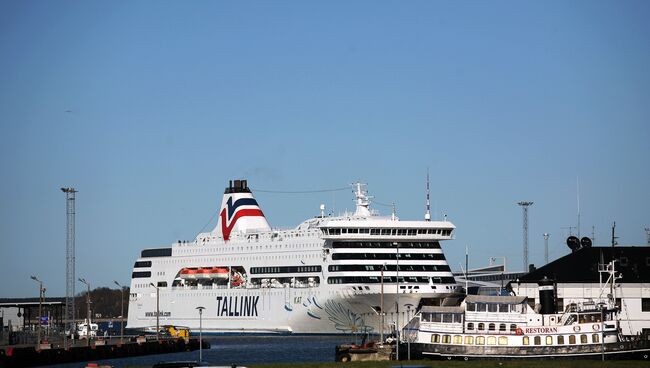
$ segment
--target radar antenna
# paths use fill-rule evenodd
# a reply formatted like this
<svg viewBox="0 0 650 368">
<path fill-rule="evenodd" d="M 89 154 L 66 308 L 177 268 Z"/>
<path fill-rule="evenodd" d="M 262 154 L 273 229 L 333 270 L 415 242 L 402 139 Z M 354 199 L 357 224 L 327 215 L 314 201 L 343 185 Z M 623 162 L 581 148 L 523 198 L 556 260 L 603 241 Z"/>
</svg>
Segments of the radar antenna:
<svg viewBox="0 0 650 368">
<path fill-rule="evenodd" d="M 429 221 L 431 220 L 430 209 L 430 199 L 429 180 L 429 171 L 427 167 L 427 171 L 426 190 L 426 206 L 425 221 Z"/>
</svg>

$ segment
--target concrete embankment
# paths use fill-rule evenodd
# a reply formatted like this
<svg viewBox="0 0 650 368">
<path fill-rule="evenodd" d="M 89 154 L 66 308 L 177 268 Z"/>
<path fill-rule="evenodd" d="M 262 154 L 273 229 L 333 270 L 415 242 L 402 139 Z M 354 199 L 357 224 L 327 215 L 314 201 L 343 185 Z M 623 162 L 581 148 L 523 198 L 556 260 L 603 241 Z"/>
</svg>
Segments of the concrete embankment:
<svg viewBox="0 0 650 368">
<path fill-rule="evenodd" d="M 191 339 L 187 342 L 183 339 L 166 339 L 157 341 L 126 342 L 122 344 L 116 344 L 81 346 L 76 346 L 67 348 L 37 349 L 33 346 L 22 346 L 18 347 L 6 346 L 0 349 L 0 368 L 11 367 L 28 367 L 51 364 L 56 364 L 78 362 L 156 354 L 190 351 L 199 350 L 199 339 Z M 209 349 L 209 343 L 203 340 L 203 349 Z"/>
</svg>

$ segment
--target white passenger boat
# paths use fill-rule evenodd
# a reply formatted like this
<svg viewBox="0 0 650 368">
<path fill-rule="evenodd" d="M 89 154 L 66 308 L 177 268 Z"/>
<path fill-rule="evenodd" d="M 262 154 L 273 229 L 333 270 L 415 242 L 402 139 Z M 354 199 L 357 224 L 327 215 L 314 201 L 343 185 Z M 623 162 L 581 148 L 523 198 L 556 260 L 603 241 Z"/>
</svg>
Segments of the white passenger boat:
<svg viewBox="0 0 650 368">
<path fill-rule="evenodd" d="M 531 307 L 524 296 L 490 296 L 468 295 L 458 306 L 435 306 L 425 307 L 413 318 L 405 329 L 405 338 L 414 358 L 437 359 L 636 359 L 647 360 L 650 354 L 650 342 L 646 336 L 621 336 L 619 310 L 615 304 L 615 264 L 613 260 L 609 265 L 601 265 L 601 272 L 609 274 L 609 289 L 600 287 L 604 296 L 603 300 L 568 305 L 564 310 L 556 314 L 553 281 L 541 280 L 539 286 L 541 304 Z"/>
<path fill-rule="evenodd" d="M 454 225 L 448 221 L 430 221 L 428 217 L 419 221 L 402 221 L 394 215 L 383 217 L 370 210 L 371 200 L 363 184 L 355 184 L 356 212 L 340 216 L 326 216 L 321 205 L 321 214 L 303 222 L 294 229 L 284 230 L 272 229 L 245 180 L 234 180 L 225 190 L 216 228 L 211 232 L 199 234 L 192 242 L 180 241 L 168 247 L 143 250 L 133 268 L 128 319 L 128 328 L 144 329 L 162 325 L 182 325 L 198 331 L 200 320 L 197 307 L 204 307 L 201 322 L 204 333 L 373 333 L 388 332 L 404 325 L 419 306 L 426 305 L 439 305 L 444 298 L 460 292 L 439 242 L 453 238 Z"/>
</svg>

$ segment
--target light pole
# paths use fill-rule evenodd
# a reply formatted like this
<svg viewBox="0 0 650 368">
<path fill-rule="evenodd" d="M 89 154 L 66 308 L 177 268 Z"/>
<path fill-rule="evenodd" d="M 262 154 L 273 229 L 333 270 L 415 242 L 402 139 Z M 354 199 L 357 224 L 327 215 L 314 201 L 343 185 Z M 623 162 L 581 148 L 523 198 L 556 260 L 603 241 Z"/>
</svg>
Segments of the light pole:
<svg viewBox="0 0 650 368">
<path fill-rule="evenodd" d="M 43 288 L 43 284 L 41 280 L 40 280 L 35 276 L 31 275 L 31 279 L 39 283 L 39 307 L 38 326 L 37 345 L 40 349 L 41 336 L 42 332 L 41 320 L 42 314 L 42 308 L 43 296 L 45 289 Z"/>
<path fill-rule="evenodd" d="M 120 344 L 123 344 L 124 321 L 124 305 L 123 301 L 124 301 L 123 297 L 124 287 L 116 281 L 114 279 L 114 283 L 119 287 L 120 287 L 121 295 L 121 313 L 120 317 L 121 317 L 120 325 L 121 329 L 120 340 Z"/>
<path fill-rule="evenodd" d="M 386 263 L 385 262 L 382 266 L 381 271 L 381 284 L 380 305 L 380 341 L 383 345 L 384 341 L 384 271 L 386 267 Z"/>
<path fill-rule="evenodd" d="M 90 302 L 91 304 L 90 297 L 90 283 L 88 282 L 83 278 L 79 278 L 78 280 L 83 283 L 87 286 L 87 314 L 86 329 L 87 345 L 90 345 L 91 329 L 91 319 Z"/>
<path fill-rule="evenodd" d="M 200 306 L 195 308 L 199 311 L 199 318 L 200 322 L 199 329 L 199 363 L 202 362 L 202 311 L 206 308 L 202 306 Z"/>
<path fill-rule="evenodd" d="M 396 310 L 397 314 L 396 321 L 396 336 L 397 340 L 396 351 L 396 358 L 398 362 L 399 360 L 400 336 L 399 313 L 399 291 L 400 293 L 399 286 L 399 243 L 394 241 L 393 245 L 396 245 L 396 294 L 397 292 L 396 301 Z"/>
<path fill-rule="evenodd" d="M 159 319 L 159 288 L 155 285 L 152 283 L 150 283 L 150 286 L 154 287 L 156 290 L 156 332 L 157 340 L 160 340 L 160 336 Z"/>
</svg>

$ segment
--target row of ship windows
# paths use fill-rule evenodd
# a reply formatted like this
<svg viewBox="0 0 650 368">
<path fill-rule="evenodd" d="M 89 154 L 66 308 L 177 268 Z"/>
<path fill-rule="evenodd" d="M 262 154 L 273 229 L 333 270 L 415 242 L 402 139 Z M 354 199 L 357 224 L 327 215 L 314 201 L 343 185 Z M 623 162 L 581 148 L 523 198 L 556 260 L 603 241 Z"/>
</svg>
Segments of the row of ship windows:
<svg viewBox="0 0 650 368">
<path fill-rule="evenodd" d="M 320 247 L 321 245 L 316 243 L 302 244 L 295 244 L 285 243 L 284 246 L 281 244 L 263 245 L 245 245 L 234 247 L 215 247 L 214 251 L 227 252 L 270 249 L 279 248 L 296 248 L 303 249 L 307 247 Z M 170 257 L 172 254 L 172 248 L 157 248 L 155 249 L 146 249 L 141 251 L 141 258 Z M 203 253 L 206 252 L 206 247 L 192 247 L 194 248 L 180 250 L 181 254 Z"/>
<path fill-rule="evenodd" d="M 363 283 L 368 284 L 381 283 L 381 277 L 367 276 L 368 277 L 360 276 L 343 276 L 339 277 L 328 277 L 327 282 L 330 284 L 340 284 Z M 400 283 L 429 283 L 430 281 L 435 284 L 455 284 L 455 279 L 452 277 L 433 277 L 411 276 L 401 277 L 400 275 L 399 280 Z M 396 277 L 384 277 L 383 279 L 384 283 L 394 283 L 398 282 Z"/>
<path fill-rule="evenodd" d="M 399 253 L 399 258 L 396 253 L 332 253 L 332 260 L 364 260 L 368 259 L 375 260 L 397 260 L 395 259 L 404 260 L 445 260 L 444 254 L 440 253 Z"/>
<path fill-rule="evenodd" d="M 393 264 L 388 265 L 332 265 L 328 266 L 328 271 L 332 272 L 347 271 L 382 271 L 393 272 L 397 270 L 397 266 Z M 434 272 L 450 272 L 450 267 L 447 265 L 403 265 L 399 265 L 399 271 L 412 271 L 417 272 L 421 271 Z"/>
<path fill-rule="evenodd" d="M 323 256 L 322 252 L 318 251 L 304 252 L 296 252 L 290 251 L 285 253 L 277 253 L 253 255 L 246 254 L 229 256 L 212 256 L 214 255 L 192 259 L 195 261 L 205 263 L 226 263 L 262 260 L 266 261 L 273 260 L 297 260 L 304 261 L 307 259 L 321 259 Z M 170 264 L 174 265 L 177 264 L 184 266 L 188 264 L 188 259 L 183 257 L 169 257 L 157 260 L 156 261 L 156 265 Z M 149 266 L 140 266 L 143 267 L 151 267 Z"/>
<path fill-rule="evenodd" d="M 404 276 L 406 277 L 399 276 L 399 283 L 429 283 L 429 281 L 438 284 L 454 284 L 455 282 L 454 277 L 432 277 L 410 276 Z M 381 283 L 381 277 L 374 277 L 345 276 L 341 277 L 328 277 L 328 284 L 337 284 L 366 283 L 370 284 L 375 283 Z M 151 277 L 151 272 L 147 271 L 132 272 L 132 278 L 147 278 Z M 395 277 L 383 277 L 385 283 L 397 283 L 397 278 Z M 136 287 L 142 287 L 137 285 L 136 285 Z"/>
<path fill-rule="evenodd" d="M 405 236 L 428 235 L 435 235 L 450 236 L 453 229 L 416 229 L 394 228 L 390 229 L 382 228 L 327 228 L 322 230 L 325 235 L 359 234 L 379 235 L 388 236 Z"/>
<path fill-rule="evenodd" d="M 508 341 L 509 337 L 505 336 L 495 337 L 497 336 L 468 336 L 454 335 L 452 341 L 452 335 L 442 335 L 434 334 L 430 337 L 432 343 L 475 345 L 489 345 L 503 345 L 508 345 Z M 557 345 L 563 345 L 568 344 L 577 344 L 577 339 L 576 335 L 569 335 L 567 340 L 564 335 L 558 335 L 555 340 L 553 335 L 547 335 L 544 340 L 546 345 L 554 345 L 554 339 Z M 589 335 L 583 334 L 579 335 L 581 344 L 585 344 L 589 343 Z M 542 345 L 542 336 L 533 336 L 533 345 Z M 591 343 L 600 343 L 600 336 L 597 334 L 591 334 Z M 530 336 L 523 336 L 522 341 L 522 345 L 530 345 Z"/>
<path fill-rule="evenodd" d="M 266 267 L 253 267 L 249 270 L 251 274 L 262 274 L 285 273 L 296 273 L 317 272 L 321 272 L 323 268 L 319 265 L 315 266 L 288 266 Z"/>
<path fill-rule="evenodd" d="M 436 249 L 440 249 L 440 245 L 439 242 L 368 242 L 370 241 L 362 242 L 344 242 L 336 241 L 332 243 L 332 248 L 398 248 L 417 248 Z"/>
</svg>

